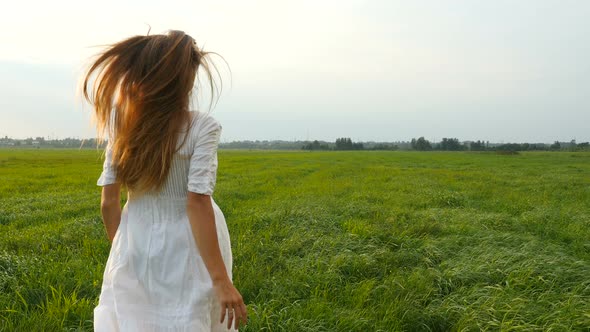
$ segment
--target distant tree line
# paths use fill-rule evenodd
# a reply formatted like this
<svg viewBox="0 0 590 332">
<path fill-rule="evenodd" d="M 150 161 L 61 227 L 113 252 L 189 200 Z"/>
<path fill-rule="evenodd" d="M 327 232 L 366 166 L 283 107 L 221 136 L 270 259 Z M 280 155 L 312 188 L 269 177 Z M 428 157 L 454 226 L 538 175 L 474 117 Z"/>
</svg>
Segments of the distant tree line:
<svg viewBox="0 0 590 332">
<path fill-rule="evenodd" d="M 530 151 L 590 151 L 590 142 L 577 143 L 575 139 L 568 142 L 556 141 L 552 144 L 540 143 L 492 143 L 483 140 L 471 141 L 461 141 L 456 138 L 443 138 L 438 142 L 432 142 L 423 137 L 413 138 L 409 141 L 385 142 L 353 142 L 350 137 L 341 137 L 332 142 L 316 140 L 312 141 L 295 140 L 291 141 L 281 140 L 249 140 L 228 142 L 219 144 L 219 149 L 255 149 L 278 150 L 322 150 L 326 151 L 367 150 L 387 150 L 391 151 L 399 150 L 434 151 L 492 151 L 507 152 Z M 75 138 L 52 139 L 41 137 L 30 137 L 23 139 L 17 139 L 6 137 L 0 137 L 0 147 L 41 148 L 96 148 L 98 141 L 94 138 L 83 139 Z"/>
<path fill-rule="evenodd" d="M 352 139 L 348 137 L 344 137 L 340 138 L 337 138 L 334 143 L 327 142 L 315 140 L 311 142 L 304 144 L 300 149 L 307 150 L 338 150 L 342 151 L 349 150 L 397 150 L 398 146 L 391 143 L 380 143 L 370 142 L 366 143 L 358 142 L 352 142 Z"/>
<path fill-rule="evenodd" d="M 365 142 L 352 142 L 351 138 L 344 137 L 336 139 L 334 143 L 315 140 L 311 142 L 305 143 L 302 147 L 303 150 L 405 150 L 428 151 L 494 151 L 507 152 L 530 151 L 590 151 L 590 142 L 576 143 L 575 139 L 569 142 L 554 142 L 553 144 L 537 143 L 511 143 L 503 144 L 480 140 L 474 141 L 466 141 L 462 142 L 456 138 L 444 138 L 439 142 L 433 143 L 423 137 L 415 138 L 408 142 L 385 143 Z"/>
<path fill-rule="evenodd" d="M 538 143 L 522 143 L 492 144 L 488 141 L 473 141 L 461 142 L 456 138 L 443 138 L 439 143 L 432 143 L 423 137 L 417 139 L 413 138 L 410 143 L 410 150 L 425 151 L 435 150 L 446 151 L 511 151 L 511 152 L 526 151 L 590 151 L 590 142 L 576 143 L 575 139 L 568 142 L 560 142 L 556 141 L 552 144 Z"/>
<path fill-rule="evenodd" d="M 67 137 L 62 139 L 51 139 L 43 137 L 30 137 L 23 139 L 16 139 L 5 136 L 4 138 L 0 138 L 0 147 L 9 147 L 32 148 L 96 148 L 98 143 L 95 138 L 90 138 L 84 139 Z"/>
<path fill-rule="evenodd" d="M 243 141 L 235 141 L 222 143 L 218 144 L 220 149 L 249 149 L 272 150 L 300 150 L 302 145 L 308 143 L 305 141 L 296 141 L 274 140 L 245 140 Z"/>
</svg>

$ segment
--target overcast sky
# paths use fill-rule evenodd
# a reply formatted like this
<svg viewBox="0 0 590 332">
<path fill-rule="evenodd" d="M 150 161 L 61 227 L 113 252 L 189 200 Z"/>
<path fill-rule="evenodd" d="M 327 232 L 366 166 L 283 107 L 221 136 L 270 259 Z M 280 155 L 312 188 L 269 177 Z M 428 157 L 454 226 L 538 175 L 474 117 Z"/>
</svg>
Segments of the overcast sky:
<svg viewBox="0 0 590 332">
<path fill-rule="evenodd" d="M 89 57 L 100 50 L 96 45 L 107 44 L 138 34 L 145 35 L 150 24 L 152 34 L 172 29 L 185 30 L 205 49 L 222 54 L 231 67 L 232 75 L 224 74 L 226 88 L 213 114 L 223 125 L 222 141 L 268 139 L 315 139 L 332 141 L 339 137 L 350 137 L 354 140 L 397 141 L 423 136 L 433 141 L 452 136 L 464 141 L 481 139 L 497 142 L 549 142 L 575 139 L 579 142 L 590 140 L 590 0 L 504 0 L 484 1 L 462 0 L 403 0 L 195 1 L 125 1 L 103 0 L 99 2 L 53 0 L 12 2 L 3 6 L 0 16 L 0 137 L 95 137 L 89 114 L 91 110 L 76 94 L 77 80 Z"/>
</svg>

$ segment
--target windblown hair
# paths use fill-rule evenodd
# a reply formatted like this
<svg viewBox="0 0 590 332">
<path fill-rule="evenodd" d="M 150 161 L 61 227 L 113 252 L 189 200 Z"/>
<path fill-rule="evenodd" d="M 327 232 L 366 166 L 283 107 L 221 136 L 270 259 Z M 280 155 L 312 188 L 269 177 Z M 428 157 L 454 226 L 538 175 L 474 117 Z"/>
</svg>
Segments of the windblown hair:
<svg viewBox="0 0 590 332">
<path fill-rule="evenodd" d="M 197 74 L 201 70 L 208 80 L 212 98 L 219 91 L 212 74 L 212 68 L 219 75 L 216 67 L 208 59 L 209 52 L 205 52 L 198 48 L 193 38 L 181 31 L 173 31 L 161 35 L 135 36 L 109 46 L 92 64 L 85 75 L 82 87 L 84 96 L 94 107 L 99 143 L 103 142 L 107 136 L 112 149 L 112 162 L 117 174 L 117 181 L 130 190 L 141 192 L 160 189 L 164 183 L 171 167 L 174 155 L 186 141 L 190 124 L 189 108 L 193 88 Z M 182 143 L 178 144 L 181 132 L 185 132 Z M 88 83 L 94 78 L 93 84 Z"/>
</svg>

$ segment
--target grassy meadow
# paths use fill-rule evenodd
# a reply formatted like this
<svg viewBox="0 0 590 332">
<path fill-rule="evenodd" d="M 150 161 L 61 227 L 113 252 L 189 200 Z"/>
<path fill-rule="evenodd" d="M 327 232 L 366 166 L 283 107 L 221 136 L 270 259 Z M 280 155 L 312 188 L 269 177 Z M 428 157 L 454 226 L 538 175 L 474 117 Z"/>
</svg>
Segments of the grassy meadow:
<svg viewBox="0 0 590 332">
<path fill-rule="evenodd" d="M 234 281 L 247 303 L 251 322 L 240 331 L 590 331 L 590 153 L 523 153 L 519 154 L 361 151 L 355 152 L 245 151 L 220 150 L 217 188 L 214 197 L 226 216 L 231 235 L 234 258 Z M 99 212 L 100 187 L 95 186 L 102 164 L 98 150 L 18 150 L 0 149 L 0 331 L 92 331 L 92 310 L 96 305 L 109 248 Z"/>
</svg>

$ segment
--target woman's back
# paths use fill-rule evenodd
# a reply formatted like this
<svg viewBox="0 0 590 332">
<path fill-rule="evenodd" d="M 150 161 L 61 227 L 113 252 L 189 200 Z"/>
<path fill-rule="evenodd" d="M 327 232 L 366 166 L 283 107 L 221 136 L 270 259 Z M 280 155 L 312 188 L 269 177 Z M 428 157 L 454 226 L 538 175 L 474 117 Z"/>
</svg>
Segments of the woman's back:
<svg viewBox="0 0 590 332">
<path fill-rule="evenodd" d="M 222 127 L 216 119 L 206 113 L 196 111 L 190 112 L 191 118 L 191 125 L 188 129 L 189 132 L 184 142 L 184 133 L 179 134 L 178 145 L 182 145 L 174 157 L 167 178 L 162 187 L 158 192 L 148 192 L 147 195 L 156 195 L 162 198 L 170 198 L 174 199 L 179 198 L 186 199 L 188 191 L 211 195 L 214 189 L 216 180 L 218 162 L 216 153 L 221 133 Z"/>
<path fill-rule="evenodd" d="M 189 112 L 191 121 L 185 141 L 185 132 L 179 133 L 178 144 L 180 148 L 173 158 L 171 166 L 165 182 L 159 190 L 146 192 L 145 196 L 157 197 L 163 199 L 186 199 L 188 191 L 211 195 L 215 186 L 218 162 L 216 153 L 221 133 L 222 127 L 218 121 L 207 113 L 197 111 Z M 97 185 L 104 185 L 108 182 L 115 182 L 116 172 L 112 163 L 112 151 L 109 144 L 106 153 L 106 157 L 102 173 Z M 134 192 L 129 190 L 130 196 L 134 196 Z"/>
</svg>

